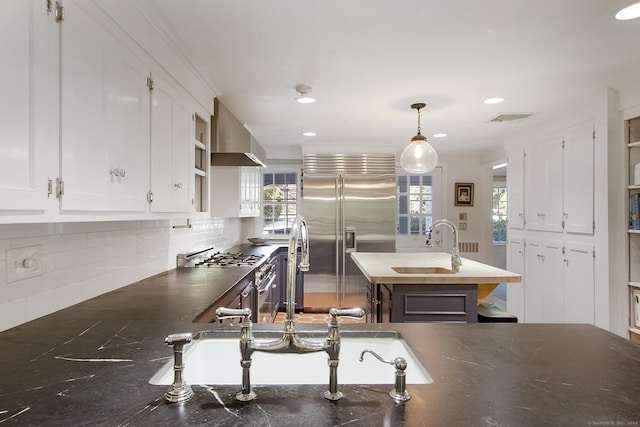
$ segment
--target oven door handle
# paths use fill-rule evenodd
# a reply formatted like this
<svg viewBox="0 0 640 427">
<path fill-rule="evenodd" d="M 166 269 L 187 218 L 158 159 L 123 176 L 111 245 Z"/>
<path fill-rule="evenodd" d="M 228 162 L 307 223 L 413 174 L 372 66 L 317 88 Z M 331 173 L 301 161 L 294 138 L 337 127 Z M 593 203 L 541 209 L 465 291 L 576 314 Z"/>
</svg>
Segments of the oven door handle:
<svg viewBox="0 0 640 427">
<path fill-rule="evenodd" d="M 264 285 L 260 285 L 257 289 L 258 291 L 258 295 L 261 295 L 269 290 L 271 287 L 276 278 L 276 276 L 275 271 L 274 273 L 270 273 L 267 280 L 267 284 L 263 286 Z"/>
</svg>

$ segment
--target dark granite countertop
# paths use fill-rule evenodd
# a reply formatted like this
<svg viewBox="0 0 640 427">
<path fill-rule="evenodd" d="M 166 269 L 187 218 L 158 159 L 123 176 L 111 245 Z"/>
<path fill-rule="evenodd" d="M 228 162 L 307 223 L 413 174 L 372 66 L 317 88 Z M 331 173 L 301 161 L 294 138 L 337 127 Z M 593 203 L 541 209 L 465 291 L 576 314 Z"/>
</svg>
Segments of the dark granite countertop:
<svg viewBox="0 0 640 427">
<path fill-rule="evenodd" d="M 234 400 L 239 386 L 193 386 L 195 397 L 183 404 L 166 404 L 163 397 L 167 387 L 148 384 L 149 379 L 173 354 L 163 341 L 169 333 L 215 329 L 239 329 L 235 326 L 196 324 L 190 321 L 251 269 L 181 269 L 169 271 L 0 333 L 0 423 L 6 425 L 78 426 L 83 425 L 130 426 L 218 425 L 223 426 L 375 426 L 539 426 L 640 425 L 640 346 L 591 325 L 521 324 L 349 324 L 342 327 L 349 330 L 370 329 L 395 330 L 401 333 L 434 379 L 432 384 L 407 386 L 414 398 L 403 404 L 395 404 L 387 395 L 393 385 L 340 386 L 346 397 L 334 404 L 321 397 L 326 386 L 256 386 L 257 399 L 245 404 Z M 281 325 L 255 325 L 255 329 L 281 329 Z M 299 329 L 324 329 L 324 325 L 299 325 Z M 278 248 L 265 246 L 260 251 L 272 251 Z"/>
</svg>

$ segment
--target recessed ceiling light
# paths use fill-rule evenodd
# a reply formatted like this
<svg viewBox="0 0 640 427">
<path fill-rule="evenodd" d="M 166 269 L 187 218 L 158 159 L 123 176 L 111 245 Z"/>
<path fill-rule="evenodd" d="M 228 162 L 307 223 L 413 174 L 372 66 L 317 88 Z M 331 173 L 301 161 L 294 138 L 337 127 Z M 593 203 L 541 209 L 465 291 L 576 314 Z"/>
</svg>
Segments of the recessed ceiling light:
<svg viewBox="0 0 640 427">
<path fill-rule="evenodd" d="M 489 98 L 484 100 L 483 102 L 486 104 L 496 104 L 500 103 L 504 101 L 504 98 L 499 97 L 495 97 L 493 98 Z"/>
<path fill-rule="evenodd" d="M 311 87 L 307 85 L 300 84 L 296 86 L 296 90 L 300 95 L 295 98 L 295 99 L 298 103 L 307 104 L 316 102 L 316 98 L 313 97 L 308 94 L 311 92 Z"/>
<path fill-rule="evenodd" d="M 312 137 L 310 136 L 315 136 L 317 135 L 316 132 L 308 131 L 307 132 L 303 132 L 303 136 Z"/>
<path fill-rule="evenodd" d="M 439 138 L 445 137 L 448 135 L 445 133 L 436 133 L 432 135 L 434 136 L 432 137 Z"/>
<path fill-rule="evenodd" d="M 640 1 L 636 1 L 627 5 L 623 8 L 616 12 L 614 16 L 618 20 L 627 20 L 634 19 L 640 17 Z"/>
</svg>

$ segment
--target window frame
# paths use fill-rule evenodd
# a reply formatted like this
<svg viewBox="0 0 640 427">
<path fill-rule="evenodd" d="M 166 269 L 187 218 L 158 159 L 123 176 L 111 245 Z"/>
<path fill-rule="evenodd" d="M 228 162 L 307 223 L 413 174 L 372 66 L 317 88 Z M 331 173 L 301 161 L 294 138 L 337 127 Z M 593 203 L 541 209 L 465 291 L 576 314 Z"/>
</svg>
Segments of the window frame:
<svg viewBox="0 0 640 427">
<path fill-rule="evenodd" d="M 297 214 L 301 214 L 302 210 L 301 186 L 302 164 L 271 164 L 262 170 L 262 183 L 261 190 L 262 198 L 259 219 L 259 231 L 262 235 L 274 238 L 287 238 L 291 235 L 289 232 L 280 234 L 266 231 L 265 228 L 265 220 L 264 209 L 267 204 L 272 205 L 264 198 L 265 180 L 265 174 L 292 173 L 296 174 L 296 196 L 295 205 Z M 292 203 L 283 203 L 283 205 L 294 204 Z"/>
</svg>

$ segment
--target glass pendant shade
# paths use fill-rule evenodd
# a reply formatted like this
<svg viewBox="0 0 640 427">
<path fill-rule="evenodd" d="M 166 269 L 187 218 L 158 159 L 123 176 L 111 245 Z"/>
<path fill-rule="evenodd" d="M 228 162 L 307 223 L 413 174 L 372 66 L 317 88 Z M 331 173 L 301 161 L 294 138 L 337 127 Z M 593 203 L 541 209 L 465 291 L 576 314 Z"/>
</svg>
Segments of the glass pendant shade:
<svg viewBox="0 0 640 427">
<path fill-rule="evenodd" d="M 438 157 L 434 148 L 429 144 L 424 136 L 419 134 L 412 138 L 412 142 L 405 148 L 401 155 L 400 162 L 403 169 L 410 173 L 417 174 L 424 174 L 434 170 L 438 162 Z"/>
<path fill-rule="evenodd" d="M 403 169 L 412 174 L 424 174 L 434 170 L 438 162 L 438 157 L 436 151 L 427 141 L 426 137 L 421 134 L 420 115 L 420 110 L 427 105 L 424 103 L 414 103 L 410 107 L 417 110 L 418 120 L 417 134 L 411 139 L 411 143 L 404 149 L 401 155 L 400 162 Z"/>
</svg>

